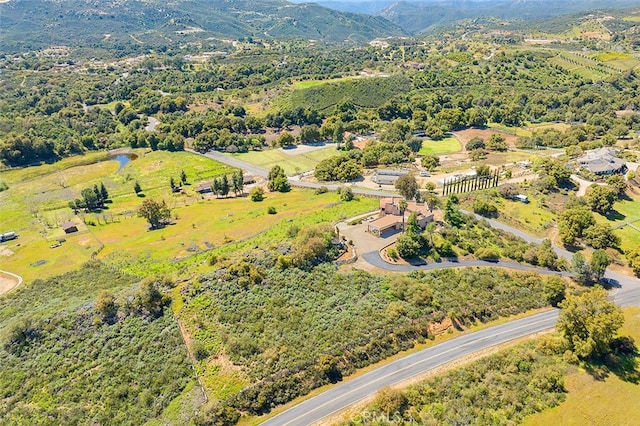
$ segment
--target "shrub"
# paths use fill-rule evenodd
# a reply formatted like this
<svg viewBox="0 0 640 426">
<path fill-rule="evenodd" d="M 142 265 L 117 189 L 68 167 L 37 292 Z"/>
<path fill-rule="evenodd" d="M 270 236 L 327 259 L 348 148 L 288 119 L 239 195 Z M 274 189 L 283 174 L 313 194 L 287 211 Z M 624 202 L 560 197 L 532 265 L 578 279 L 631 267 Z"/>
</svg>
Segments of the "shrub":
<svg viewBox="0 0 640 426">
<path fill-rule="evenodd" d="M 351 188 L 347 187 L 344 187 L 340 192 L 340 196 L 341 200 L 346 202 L 350 201 L 354 199 L 354 194 Z"/>
<path fill-rule="evenodd" d="M 328 188 L 325 186 L 320 186 L 315 190 L 315 194 L 318 195 L 323 194 L 328 192 Z"/>
<path fill-rule="evenodd" d="M 500 256 L 500 254 L 497 249 L 496 249 L 492 247 L 482 247 L 475 251 L 475 255 L 478 259 L 490 261 L 495 261 L 499 260 Z"/>
<path fill-rule="evenodd" d="M 273 206 L 269 206 L 267 209 L 267 213 L 272 215 L 277 213 L 276 208 Z"/>
<path fill-rule="evenodd" d="M 194 341 L 192 345 L 192 353 L 196 360 L 201 361 L 205 359 L 209 356 L 209 354 L 205 347 L 202 343 L 198 341 Z"/>
<path fill-rule="evenodd" d="M 395 261 L 398 260 L 398 253 L 396 249 L 392 248 L 391 248 L 387 251 L 388 257 Z"/>
<path fill-rule="evenodd" d="M 377 412 L 391 415 L 395 413 L 402 414 L 406 409 L 408 405 L 408 402 L 407 398 L 402 391 L 389 388 L 390 387 L 385 387 L 378 392 L 373 403 L 373 407 Z"/>
<path fill-rule="evenodd" d="M 250 192 L 250 199 L 255 202 L 259 202 L 264 200 L 264 191 L 262 187 L 254 187 Z"/>
</svg>

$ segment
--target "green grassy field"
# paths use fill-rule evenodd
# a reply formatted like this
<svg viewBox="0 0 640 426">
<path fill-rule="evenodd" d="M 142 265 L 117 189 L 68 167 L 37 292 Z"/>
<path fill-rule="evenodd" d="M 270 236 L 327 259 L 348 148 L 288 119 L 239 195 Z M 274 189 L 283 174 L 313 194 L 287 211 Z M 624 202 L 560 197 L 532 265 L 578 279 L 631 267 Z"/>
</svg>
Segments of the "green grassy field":
<svg viewBox="0 0 640 426">
<path fill-rule="evenodd" d="M 286 174 L 290 175 L 314 169 L 317 164 L 324 159 L 339 154 L 333 145 L 328 147 L 297 155 L 290 155 L 279 149 L 275 149 L 262 151 L 252 151 L 245 153 L 229 154 L 229 155 L 257 166 L 263 167 L 268 170 L 277 164 L 284 169 Z"/>
<path fill-rule="evenodd" d="M 636 200 L 620 200 L 614 204 L 614 208 L 620 215 L 605 216 L 596 214 L 596 220 L 601 223 L 607 223 L 613 227 L 629 221 L 634 225 L 640 227 L 640 197 L 635 196 Z M 619 236 L 621 241 L 621 248 L 626 251 L 636 248 L 640 245 L 640 232 L 628 226 L 623 227 L 615 230 L 615 234 Z"/>
<path fill-rule="evenodd" d="M 554 215 L 547 209 L 540 206 L 543 202 L 542 198 L 538 196 L 529 196 L 530 202 L 525 204 L 521 202 L 501 199 L 497 199 L 497 206 L 499 213 L 500 220 L 513 224 L 517 227 L 524 229 L 530 232 L 534 232 L 539 236 L 543 236 L 547 229 L 549 224 L 554 222 Z"/>
<path fill-rule="evenodd" d="M 508 151 L 506 152 L 489 152 L 486 159 L 479 161 L 483 164 L 488 164 L 494 166 L 499 166 L 510 163 L 514 163 L 522 161 L 531 161 L 534 157 L 545 154 L 543 152 L 535 151 L 530 152 L 514 151 Z"/>
<path fill-rule="evenodd" d="M 297 90 L 304 89 L 311 87 L 321 86 L 321 85 L 329 83 L 334 83 L 347 81 L 359 78 L 354 76 L 347 76 L 345 77 L 338 78 L 323 80 L 312 80 L 298 81 L 292 84 L 293 88 Z"/>
<path fill-rule="evenodd" d="M 532 136 L 532 132 L 530 130 L 524 129 L 520 127 L 509 127 L 503 124 L 499 123 L 488 123 L 487 126 L 492 129 L 499 130 L 506 133 L 511 134 L 518 136 Z"/>
<path fill-rule="evenodd" d="M 86 164 L 103 157 L 96 155 L 70 158 L 57 164 L 7 171 L 0 174 L 0 178 L 9 184 L 9 189 L 0 193 L 3 229 L 17 231 L 19 238 L 2 245 L 2 268 L 21 275 L 27 281 L 59 274 L 77 268 L 99 251 L 98 257 L 143 275 L 156 271 L 177 269 L 171 262 L 191 256 L 201 251 L 249 238 L 275 225 L 276 232 L 285 233 L 276 225 L 290 220 L 325 221 L 330 222 L 343 215 L 357 214 L 375 208 L 375 202 L 368 199 L 340 204 L 337 194 L 314 195 L 312 191 L 295 190 L 285 194 L 269 192 L 262 203 L 254 203 L 245 197 L 221 199 L 202 199 L 193 189 L 198 182 L 233 171 L 233 169 L 202 156 L 184 152 L 150 152 L 136 151 L 140 156 L 118 171 L 118 163 L 114 161 Z M 136 212 L 143 199 L 135 195 L 132 184 L 138 180 L 146 197 L 165 200 L 172 211 L 175 224 L 150 232 L 144 219 L 137 217 Z M 266 168 L 279 163 L 290 173 L 294 173 L 297 164 L 313 166 L 322 159 L 335 154 L 335 148 L 328 147 L 299 156 L 290 156 L 277 150 L 247 154 L 255 161 L 261 161 Z M 78 198 L 81 189 L 104 182 L 109 191 L 112 202 L 103 212 L 74 215 L 68 205 L 69 199 Z M 171 175 L 177 181 L 183 168 L 190 182 L 179 195 L 171 193 L 168 182 Z M 61 224 L 70 220 L 78 224 L 79 232 L 67 235 L 62 232 Z M 60 238 L 67 240 L 59 247 L 49 247 Z M 269 206 L 276 207 L 277 215 L 266 214 Z"/>
<path fill-rule="evenodd" d="M 111 221 L 115 227 L 133 215 L 143 200 L 133 192 L 133 183 L 138 179 L 146 197 L 167 199 L 170 206 L 194 203 L 196 198 L 191 186 L 187 186 L 187 195 L 173 196 L 168 185 L 169 175 L 179 180 L 180 171 L 184 169 L 191 183 L 234 171 L 231 168 L 201 156 L 185 152 L 172 153 L 163 151 L 147 152 L 136 150 L 139 157 L 118 171 L 118 163 L 114 161 L 93 162 L 105 157 L 104 153 L 94 153 L 63 160 L 55 164 L 11 170 L 0 173 L 0 179 L 8 183 L 9 189 L 0 193 L 0 209 L 3 230 L 18 232 L 19 238 L 3 245 L 2 263 L 4 268 L 20 275 L 27 280 L 59 274 L 78 267 L 89 259 L 102 245 L 101 225 Z M 83 215 L 87 222 L 93 222 L 98 226 L 85 226 L 82 217 L 75 216 L 68 206 L 69 201 L 80 196 L 81 190 L 102 182 L 108 188 L 112 202 L 102 212 Z M 61 224 L 72 219 L 80 228 L 77 234 L 63 235 Z M 49 248 L 53 241 L 59 238 L 67 238 L 61 247 Z M 124 233 L 120 233 L 119 238 L 123 238 Z"/>
<path fill-rule="evenodd" d="M 438 155 L 449 154 L 461 151 L 462 147 L 461 143 L 454 137 L 448 137 L 438 141 L 432 140 L 427 140 L 423 141 L 422 147 L 419 152 L 420 155 Z"/>
<path fill-rule="evenodd" d="M 561 57 L 557 56 L 548 60 L 553 64 L 558 65 L 565 69 L 569 71 L 574 72 L 582 77 L 590 79 L 600 79 L 607 76 L 608 74 L 604 72 L 598 70 L 588 69 L 582 66 L 572 63 Z"/>
<path fill-rule="evenodd" d="M 565 382 L 568 390 L 567 400 L 556 407 L 530 417 L 522 423 L 527 426 L 548 425 L 573 425 L 577 426 L 588 425 L 635 425 L 640 417 L 640 385 L 622 380 L 612 373 L 605 380 L 596 380 L 589 374 L 583 371 L 577 371 L 567 377 Z M 625 325 L 619 335 L 632 336 L 637 343 L 640 339 L 640 308 L 627 308 L 625 312 Z"/>
<path fill-rule="evenodd" d="M 316 196 L 312 190 L 294 190 L 288 193 L 267 193 L 264 201 L 256 203 L 245 197 L 221 199 L 211 198 L 173 209 L 173 214 L 178 217 L 174 224 L 159 230 L 148 231 L 145 220 L 135 216 L 113 223 L 93 227 L 93 234 L 106 246 L 98 256 L 109 263 L 114 263 L 122 269 L 144 275 L 148 274 L 152 269 L 161 272 L 172 267 L 166 264 L 187 257 L 206 249 L 244 240 L 273 227 L 279 229 L 277 225 L 284 224 L 290 227 L 290 222 L 304 218 L 310 221 L 333 221 L 341 217 L 364 212 L 375 209 L 375 200 L 365 199 L 348 203 L 339 203 L 339 195 L 329 193 Z M 276 207 L 277 214 L 273 215 L 266 213 L 269 206 Z M 277 236 L 270 232 L 270 238 L 277 242 Z"/>
</svg>

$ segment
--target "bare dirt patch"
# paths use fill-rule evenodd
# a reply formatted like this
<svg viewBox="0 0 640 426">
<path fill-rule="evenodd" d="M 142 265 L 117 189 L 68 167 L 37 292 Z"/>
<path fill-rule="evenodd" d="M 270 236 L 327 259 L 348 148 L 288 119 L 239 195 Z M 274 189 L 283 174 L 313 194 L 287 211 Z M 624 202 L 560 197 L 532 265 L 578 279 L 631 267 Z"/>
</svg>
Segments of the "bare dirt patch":
<svg viewBox="0 0 640 426">
<path fill-rule="evenodd" d="M 456 131 L 455 134 L 462 144 L 463 149 L 467 142 L 468 142 L 475 137 L 480 137 L 486 142 L 490 138 L 492 134 L 499 134 L 504 137 L 506 142 L 507 146 L 514 148 L 517 137 L 513 135 L 507 134 L 494 129 L 489 129 L 470 128 L 459 131 Z"/>
<path fill-rule="evenodd" d="M 0 256 L 3 256 L 8 257 L 14 254 L 14 253 L 12 250 L 5 246 L 0 246 Z"/>
<path fill-rule="evenodd" d="M 1 272 L 0 273 L 0 294 L 4 294 L 18 285 L 19 281 L 18 279 L 10 275 L 5 274 Z"/>
</svg>

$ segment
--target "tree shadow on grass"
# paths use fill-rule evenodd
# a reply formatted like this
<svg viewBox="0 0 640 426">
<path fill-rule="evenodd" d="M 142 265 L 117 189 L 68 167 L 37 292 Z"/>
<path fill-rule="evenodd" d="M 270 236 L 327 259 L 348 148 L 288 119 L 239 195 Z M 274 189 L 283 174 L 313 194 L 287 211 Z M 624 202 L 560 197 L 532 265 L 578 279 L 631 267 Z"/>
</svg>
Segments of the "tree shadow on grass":
<svg viewBox="0 0 640 426">
<path fill-rule="evenodd" d="M 606 355 L 601 359 L 591 361 L 585 364 L 585 369 L 595 380 L 602 381 L 606 379 L 611 373 L 614 374 L 623 381 L 635 384 L 640 384 L 640 353 L 632 337 L 623 336 L 615 339 L 611 344 L 611 348 L 612 352 Z"/>
<path fill-rule="evenodd" d="M 617 221 L 624 220 L 627 216 L 623 214 L 614 209 L 612 209 L 607 212 L 604 216 L 610 221 Z"/>
</svg>

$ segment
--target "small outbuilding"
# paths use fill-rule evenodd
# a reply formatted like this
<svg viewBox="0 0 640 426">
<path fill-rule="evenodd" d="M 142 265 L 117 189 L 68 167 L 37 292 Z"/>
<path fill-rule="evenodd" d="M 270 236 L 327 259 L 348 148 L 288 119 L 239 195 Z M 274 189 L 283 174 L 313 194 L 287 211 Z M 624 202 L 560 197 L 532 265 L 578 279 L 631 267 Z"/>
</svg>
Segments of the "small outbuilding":
<svg viewBox="0 0 640 426">
<path fill-rule="evenodd" d="M 204 182 L 206 183 L 201 183 L 195 187 L 195 191 L 198 193 L 202 194 L 206 193 L 210 193 L 213 191 L 212 188 L 212 182 Z"/>
<path fill-rule="evenodd" d="M 62 226 L 63 231 L 67 234 L 78 232 L 78 228 L 76 224 L 74 222 L 71 221 L 64 223 Z"/>
<path fill-rule="evenodd" d="M 527 195 L 522 194 L 518 194 L 513 197 L 515 201 L 518 201 L 524 203 L 529 203 L 529 200 Z"/>
<path fill-rule="evenodd" d="M 372 181 L 381 185 L 394 185 L 395 183 L 401 176 L 408 175 L 409 171 L 405 169 L 380 169 L 375 172 L 372 178 Z"/>
</svg>

